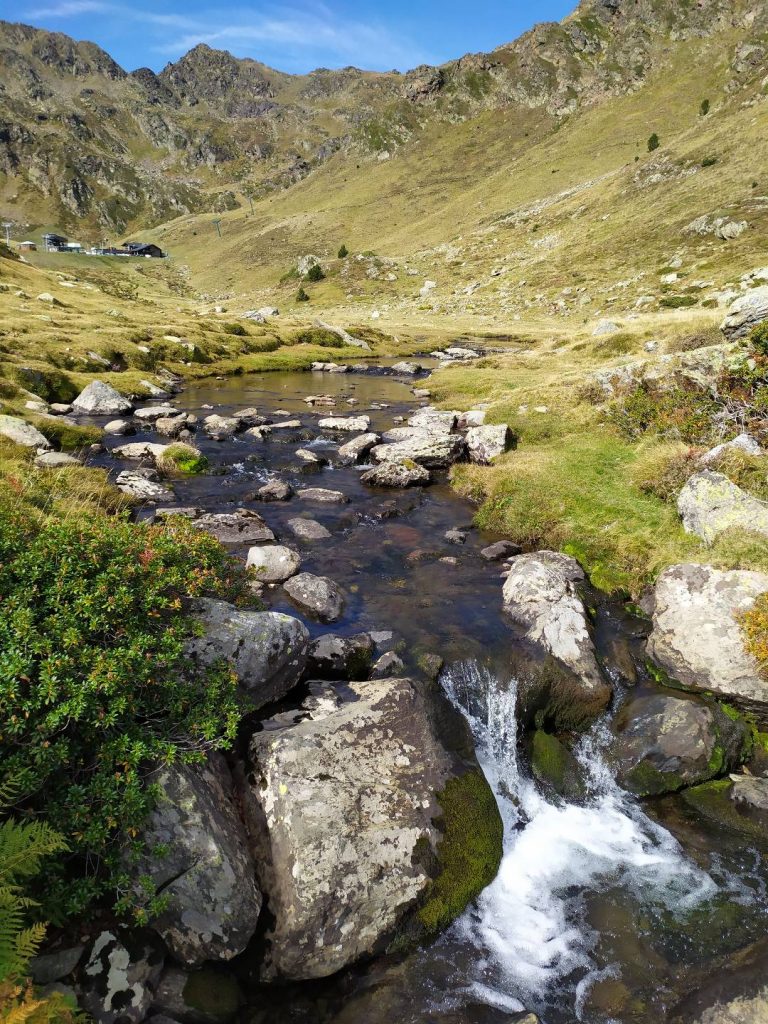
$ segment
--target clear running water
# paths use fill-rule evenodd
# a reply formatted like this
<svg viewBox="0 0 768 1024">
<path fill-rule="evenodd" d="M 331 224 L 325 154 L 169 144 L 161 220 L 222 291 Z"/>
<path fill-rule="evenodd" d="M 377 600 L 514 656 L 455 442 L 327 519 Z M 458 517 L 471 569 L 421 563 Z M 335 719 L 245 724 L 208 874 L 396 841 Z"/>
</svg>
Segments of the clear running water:
<svg viewBox="0 0 768 1024">
<path fill-rule="evenodd" d="M 618 965 L 599 968 L 592 955 L 597 935 L 584 918 L 584 895 L 605 887 L 623 887 L 638 907 L 662 907 L 679 914 L 715 895 L 718 887 L 711 877 L 688 860 L 673 836 L 646 816 L 637 804 L 617 786 L 600 753 L 607 736 L 606 726 L 597 726 L 575 751 L 588 781 L 588 798 L 582 806 L 544 795 L 522 768 L 517 755 L 515 682 L 503 688 L 492 673 L 472 660 L 452 666 L 441 679 L 449 699 L 464 713 L 474 734 L 480 762 L 497 796 L 505 830 L 504 853 L 498 876 L 454 928 L 454 932 L 477 949 L 476 965 L 468 987 L 473 996 L 501 1009 L 514 1010 L 524 1006 L 542 1013 L 567 999 L 578 1020 L 589 988 L 599 978 L 618 974 Z"/>
</svg>

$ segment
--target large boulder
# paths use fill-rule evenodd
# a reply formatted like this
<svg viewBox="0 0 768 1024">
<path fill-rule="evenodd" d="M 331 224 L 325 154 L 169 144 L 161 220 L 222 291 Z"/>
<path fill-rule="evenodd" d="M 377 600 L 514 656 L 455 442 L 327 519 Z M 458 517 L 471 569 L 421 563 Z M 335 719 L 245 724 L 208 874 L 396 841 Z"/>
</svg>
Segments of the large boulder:
<svg viewBox="0 0 768 1024">
<path fill-rule="evenodd" d="M 133 442 L 113 448 L 111 454 L 116 457 L 124 459 L 137 460 L 147 459 L 156 462 L 163 456 L 169 445 L 144 441 Z"/>
<path fill-rule="evenodd" d="M 427 406 L 417 411 L 408 418 L 409 427 L 422 430 L 429 434 L 450 434 L 457 425 L 459 413 L 455 411 L 441 411 L 431 406 Z"/>
<path fill-rule="evenodd" d="M 283 545 L 252 546 L 247 553 L 247 567 L 257 572 L 259 581 L 269 583 L 278 583 L 283 582 L 298 572 L 301 564 L 301 557 L 299 553 Z"/>
<path fill-rule="evenodd" d="M 360 479 L 362 483 L 372 487 L 393 488 L 404 488 L 429 485 L 433 479 L 430 471 L 414 462 L 383 462 L 362 474 Z"/>
<path fill-rule="evenodd" d="M 368 432 L 370 425 L 370 418 L 365 415 L 350 417 L 329 417 L 318 420 L 318 426 L 323 429 L 351 432 Z"/>
<path fill-rule="evenodd" d="M 96 416 L 105 415 L 117 415 L 132 411 L 133 403 L 109 385 L 101 381 L 96 380 L 88 384 L 72 403 L 73 411 L 77 413 Z"/>
<path fill-rule="evenodd" d="M 187 653 L 198 666 L 206 668 L 223 658 L 229 661 L 237 675 L 240 687 L 247 693 L 251 703 L 256 709 L 287 694 L 299 681 L 306 665 L 309 637 L 306 627 L 296 618 L 281 613 L 242 611 L 224 602 L 211 599 L 199 599 L 193 603 L 192 610 L 203 626 L 204 634 L 187 642 Z"/>
<path fill-rule="evenodd" d="M 274 534 L 258 513 L 247 509 L 237 509 L 232 512 L 226 513 L 206 513 L 193 521 L 194 526 L 211 534 L 223 544 L 253 544 L 274 541 Z"/>
<path fill-rule="evenodd" d="M 698 536 L 708 544 L 712 544 L 719 535 L 729 529 L 739 529 L 768 535 L 768 505 L 741 489 L 723 474 L 704 470 L 689 478 L 678 498 L 678 510 L 685 530 Z"/>
<path fill-rule="evenodd" d="M 100 932 L 94 941 L 83 970 L 79 988 L 79 1002 L 83 1009 L 99 1024 L 141 1024 L 152 1004 L 153 992 L 163 968 L 164 954 L 161 943 L 152 933 L 145 931 L 122 932 L 117 930 Z"/>
<path fill-rule="evenodd" d="M 611 698 L 611 689 L 598 664 L 585 605 L 578 588 L 585 583 L 585 575 L 575 558 L 561 553 L 546 550 L 515 557 L 503 588 L 504 610 L 522 630 L 524 639 L 566 669 L 571 683 L 556 702 L 562 705 L 557 716 L 564 722 L 572 715 L 575 722 L 591 717 L 605 708 Z M 562 706 L 572 703 L 574 708 Z"/>
<path fill-rule="evenodd" d="M 123 470 L 116 478 L 116 487 L 136 500 L 152 503 L 159 501 L 169 501 L 174 499 L 175 495 L 172 489 L 159 482 L 159 474 L 153 469 Z"/>
<path fill-rule="evenodd" d="M 448 787 L 460 791 L 469 780 L 478 786 L 472 806 L 482 805 L 489 820 L 482 825 L 491 833 L 488 873 L 494 872 L 500 853 L 501 830 L 494 801 L 478 769 L 471 771 L 443 746 L 431 700 L 410 680 L 389 678 L 327 689 L 323 700 L 313 700 L 308 716 L 282 729 L 266 729 L 253 735 L 250 747 L 252 771 L 244 787 L 244 802 L 259 879 L 274 919 L 269 930 L 263 976 L 299 980 L 325 977 L 382 947 L 414 904 L 429 892 L 431 872 L 438 873 L 435 857 L 447 813 L 437 798 Z"/>
<path fill-rule="evenodd" d="M 410 437 L 395 443 L 378 445 L 372 449 L 372 457 L 376 463 L 403 463 L 414 462 L 428 469 L 445 468 L 466 457 L 467 445 L 463 437 L 457 434 L 430 434 L 426 432 L 417 431 Z"/>
<path fill-rule="evenodd" d="M 362 633 L 348 637 L 326 634 L 317 638 L 310 646 L 307 671 L 307 678 L 345 680 L 364 680 L 370 673 L 375 645 L 369 633 Z"/>
<path fill-rule="evenodd" d="M 686 689 L 711 693 L 753 710 L 764 720 L 768 715 L 768 682 L 761 673 L 759 662 L 745 649 L 740 619 L 743 613 L 751 609 L 757 596 L 768 591 L 768 574 L 747 571 L 721 571 L 707 565 L 684 564 L 669 567 L 659 577 L 654 591 L 652 614 L 653 628 L 647 643 L 648 654 L 671 678 Z"/>
<path fill-rule="evenodd" d="M 616 723 L 618 737 L 613 751 L 619 770 L 619 778 L 623 786 L 639 796 L 658 795 L 706 781 L 738 765 L 741 761 L 748 734 L 745 722 L 740 718 L 729 717 L 716 705 L 711 706 L 688 697 L 659 693 L 637 697 L 622 708 Z"/>
<path fill-rule="evenodd" d="M 209 960 L 230 960 L 244 950 L 255 931 L 261 907 L 261 896 L 255 884 L 255 867 L 233 796 L 231 775 L 222 755 L 211 754 L 203 765 L 166 765 L 151 773 L 151 781 L 159 790 L 159 796 L 140 837 L 144 852 L 130 869 L 135 879 L 150 878 L 156 890 L 166 898 L 166 908 L 152 920 L 152 928 L 160 934 L 176 960 L 188 966 L 198 966 Z"/>
<path fill-rule="evenodd" d="M 471 427 L 467 430 L 466 439 L 470 460 L 475 463 L 484 464 L 490 464 L 493 459 L 509 450 L 514 442 L 514 436 L 506 424 L 486 425 Z"/>
<path fill-rule="evenodd" d="M 730 340 L 740 338 L 749 334 L 754 326 L 768 319 L 768 286 L 753 288 L 744 295 L 736 299 L 729 308 L 728 313 L 721 326 L 722 333 Z"/>
<path fill-rule="evenodd" d="M 728 777 L 710 782 L 685 790 L 682 795 L 686 805 L 716 827 L 718 834 L 730 832 L 740 837 L 750 847 L 756 847 L 768 853 L 768 777 L 732 774 Z"/>
<path fill-rule="evenodd" d="M 304 572 L 293 576 L 285 582 L 284 589 L 293 602 L 304 612 L 322 622 L 330 623 L 339 619 L 343 612 L 345 605 L 344 595 L 336 583 L 330 579 Z"/>
<path fill-rule="evenodd" d="M 55 469 L 81 465 L 80 459 L 62 452 L 46 451 L 36 457 L 34 461 L 34 465 L 39 468 Z"/>
<path fill-rule="evenodd" d="M 360 435 L 338 448 L 338 453 L 340 461 L 346 463 L 356 463 L 372 449 L 380 440 L 380 436 L 375 433 L 369 432 Z"/>
<path fill-rule="evenodd" d="M 738 451 L 754 457 L 761 457 L 766 453 L 756 439 L 748 433 L 742 433 L 731 440 L 718 445 L 708 451 L 698 459 L 699 464 L 707 466 L 717 461 L 725 454 L 731 451 Z"/>
<path fill-rule="evenodd" d="M 46 437 L 33 425 L 20 418 L 7 415 L 0 415 L 0 434 L 18 445 L 29 448 L 49 450 L 51 446 Z"/>
</svg>

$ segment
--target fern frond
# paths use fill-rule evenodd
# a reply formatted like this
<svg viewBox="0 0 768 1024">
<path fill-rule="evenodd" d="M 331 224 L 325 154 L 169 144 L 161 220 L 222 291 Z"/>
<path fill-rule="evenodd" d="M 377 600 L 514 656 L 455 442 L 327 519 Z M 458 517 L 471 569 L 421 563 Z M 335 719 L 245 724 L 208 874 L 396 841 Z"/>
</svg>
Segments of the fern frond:
<svg viewBox="0 0 768 1024">
<path fill-rule="evenodd" d="M 8 819 L 0 824 L 0 886 L 18 878 L 32 877 L 38 871 L 42 858 L 66 848 L 65 840 L 43 821 L 18 822 L 14 819 Z"/>
</svg>

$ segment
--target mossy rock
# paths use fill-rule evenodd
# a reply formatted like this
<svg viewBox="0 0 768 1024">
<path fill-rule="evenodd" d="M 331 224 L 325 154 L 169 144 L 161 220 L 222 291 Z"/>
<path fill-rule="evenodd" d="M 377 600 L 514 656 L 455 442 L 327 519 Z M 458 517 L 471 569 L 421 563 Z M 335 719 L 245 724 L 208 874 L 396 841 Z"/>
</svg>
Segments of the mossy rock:
<svg viewBox="0 0 768 1024">
<path fill-rule="evenodd" d="M 651 924 L 650 933 L 654 936 L 653 944 L 670 964 L 690 962 L 692 958 L 701 961 L 707 961 L 736 952 L 763 936 L 762 915 L 756 914 L 754 908 L 738 903 L 728 893 L 719 892 L 698 906 L 683 912 L 668 910 L 661 911 L 658 919 Z"/>
<path fill-rule="evenodd" d="M 12 374 L 15 380 L 24 388 L 39 396 L 47 402 L 58 403 L 70 403 L 76 398 L 80 390 L 74 382 L 63 372 L 56 370 L 31 367 L 14 367 Z"/>
<path fill-rule="evenodd" d="M 752 810 L 735 802 L 731 799 L 734 783 L 728 778 L 705 783 L 684 791 L 682 797 L 686 805 L 696 813 L 717 827 L 737 834 L 764 850 L 768 850 L 768 814 Z"/>
<path fill-rule="evenodd" d="M 190 974 L 183 988 L 183 998 L 186 1005 L 195 1014 L 213 1021 L 227 1021 L 233 1018 L 241 1006 L 242 996 L 237 981 L 231 973 L 209 968 L 204 968 Z"/>
<path fill-rule="evenodd" d="M 57 450 L 68 452 L 77 450 L 101 441 L 102 437 L 102 432 L 99 428 L 74 425 L 56 418 L 31 417 L 31 421 Z"/>
<path fill-rule="evenodd" d="M 426 935 L 434 935 L 445 929 L 496 876 L 502 857 L 503 823 L 493 794 L 488 783 L 480 769 L 472 769 L 461 776 L 451 779 L 437 796 L 443 814 L 437 823 L 443 833 L 434 858 L 435 877 L 417 913 L 418 922 Z"/>
<path fill-rule="evenodd" d="M 558 794 L 568 799 L 580 799 L 585 793 L 580 775 L 578 763 L 568 749 L 555 737 L 541 729 L 537 729 L 531 739 L 531 766 L 535 777 L 541 782 L 549 786 Z"/>
</svg>

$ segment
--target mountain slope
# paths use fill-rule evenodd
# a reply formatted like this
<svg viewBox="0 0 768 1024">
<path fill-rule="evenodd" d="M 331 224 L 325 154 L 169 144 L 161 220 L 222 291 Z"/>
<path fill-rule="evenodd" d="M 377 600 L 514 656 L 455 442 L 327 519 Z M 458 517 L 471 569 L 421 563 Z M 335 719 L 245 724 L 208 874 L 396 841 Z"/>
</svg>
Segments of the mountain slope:
<svg viewBox="0 0 768 1024">
<path fill-rule="evenodd" d="M 0 56 L 4 69 L 0 103 L 0 212 L 16 222 L 110 233 L 161 223 L 179 214 L 241 208 L 249 197 L 270 199 L 327 166 L 332 177 L 357 170 L 357 162 L 413 151 L 437 134 L 440 141 L 456 127 L 477 120 L 477 131 L 493 144 L 496 117 L 541 136 L 584 110 L 639 90 L 650 75 L 671 69 L 674 47 L 684 40 L 727 39 L 731 57 L 747 44 L 741 63 L 760 65 L 768 22 L 765 6 L 742 0 L 699 0 L 697 4 L 641 0 L 587 0 L 561 24 L 544 24 L 490 54 L 470 55 L 437 68 L 422 67 L 403 75 L 366 73 L 353 68 L 291 76 L 201 45 L 157 75 L 145 68 L 128 74 L 97 46 L 25 26 L 0 23 Z"/>
</svg>

